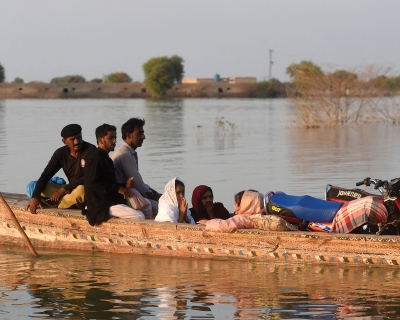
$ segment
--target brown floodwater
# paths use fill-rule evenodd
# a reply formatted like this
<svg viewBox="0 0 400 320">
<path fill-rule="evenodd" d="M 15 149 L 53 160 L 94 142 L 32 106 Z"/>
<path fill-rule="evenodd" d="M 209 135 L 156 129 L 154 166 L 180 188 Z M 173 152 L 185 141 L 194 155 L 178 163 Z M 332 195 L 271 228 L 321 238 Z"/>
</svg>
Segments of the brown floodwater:
<svg viewBox="0 0 400 320">
<path fill-rule="evenodd" d="M 0 191 L 24 193 L 27 182 L 37 179 L 56 148 L 62 145 L 60 131 L 67 123 L 79 123 L 83 128 L 84 139 L 95 144 L 94 129 L 104 122 L 120 127 L 129 117 L 139 116 L 145 118 L 146 141 L 138 151 L 140 171 L 146 182 L 160 193 L 171 178 L 179 176 L 186 183 L 186 196 L 190 204 L 191 192 L 199 183 L 213 187 L 216 202 L 222 202 L 233 211 L 233 194 L 248 187 L 264 193 L 270 190 L 280 190 L 297 195 L 307 194 L 322 198 L 327 183 L 349 187 L 366 177 L 385 179 L 400 177 L 396 164 L 400 156 L 400 126 L 383 123 L 313 130 L 296 127 L 292 108 L 287 100 L 229 99 L 196 99 L 149 101 L 137 99 L 115 100 L 0 100 Z M 297 265 L 167 258 L 103 253 L 60 251 L 41 251 L 39 259 L 31 258 L 28 251 L 22 248 L 0 246 L 0 319 L 62 318 L 71 319 L 232 319 L 240 318 L 283 319 L 396 319 L 400 306 L 398 291 L 400 271 L 395 268 Z"/>
<path fill-rule="evenodd" d="M 2 246 L 0 256 L 0 319 L 29 318 L 86 319 L 145 319 L 149 318 L 168 319 L 234 319 L 238 318 L 265 319 L 344 319 L 395 319 L 400 312 L 400 299 L 398 292 L 400 281 L 400 269 L 335 266 L 297 265 L 235 261 L 219 261 L 140 256 L 66 251 L 43 251 L 39 259 L 32 258 L 27 250 Z"/>
</svg>

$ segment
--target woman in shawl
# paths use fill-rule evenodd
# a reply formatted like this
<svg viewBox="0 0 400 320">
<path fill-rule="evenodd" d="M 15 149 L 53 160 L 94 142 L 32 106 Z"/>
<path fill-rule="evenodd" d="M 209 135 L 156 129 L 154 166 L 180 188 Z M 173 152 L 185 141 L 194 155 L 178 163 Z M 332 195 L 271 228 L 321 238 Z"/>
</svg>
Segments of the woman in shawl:
<svg viewBox="0 0 400 320">
<path fill-rule="evenodd" d="M 184 196 L 185 194 L 185 186 L 183 182 L 177 177 L 168 182 L 164 190 L 164 194 L 160 197 L 158 207 L 158 213 L 154 221 L 164 222 L 183 223 L 189 223 L 193 224 L 195 223 L 188 208 L 188 204 Z"/>
<path fill-rule="evenodd" d="M 193 207 L 189 209 L 194 220 L 194 221 L 215 219 L 216 218 L 225 220 L 230 218 L 229 211 L 225 208 L 223 204 L 218 202 L 214 203 L 213 200 L 213 193 L 211 188 L 204 185 L 200 185 L 195 188 L 192 194 L 192 205 Z"/>
<path fill-rule="evenodd" d="M 245 190 L 247 191 L 242 191 L 235 195 L 235 201 L 234 206 L 235 212 L 235 216 L 226 220 L 219 219 L 205 220 L 201 220 L 197 223 L 206 225 L 205 231 L 227 232 L 232 232 L 238 229 L 245 229 L 258 228 L 248 217 L 253 214 L 261 214 L 264 210 L 263 195 L 256 191 Z"/>
</svg>

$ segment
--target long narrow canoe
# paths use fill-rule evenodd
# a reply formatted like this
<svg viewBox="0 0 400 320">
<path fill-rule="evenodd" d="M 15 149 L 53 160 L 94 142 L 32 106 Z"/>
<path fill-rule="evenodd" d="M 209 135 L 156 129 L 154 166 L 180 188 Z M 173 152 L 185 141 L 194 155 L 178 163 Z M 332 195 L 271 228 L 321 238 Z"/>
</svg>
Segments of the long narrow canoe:
<svg viewBox="0 0 400 320">
<path fill-rule="evenodd" d="M 310 263 L 392 266 L 400 266 L 400 236 L 388 236 L 320 233 L 293 231 L 281 232 L 252 229 L 240 230 L 232 233 L 206 232 L 204 226 L 183 224 L 163 223 L 147 220 L 136 221 L 134 220 L 114 219 L 92 228 L 78 210 L 65 210 L 50 208 L 42 209 L 35 215 L 25 210 L 28 203 L 26 196 L 20 194 L 2 193 L 34 246 L 40 254 L 40 248 L 50 248 L 101 251 L 120 253 L 215 259 Z M 24 246 L 23 240 L 4 207 L 0 205 L 0 240 L 1 244 Z"/>
</svg>

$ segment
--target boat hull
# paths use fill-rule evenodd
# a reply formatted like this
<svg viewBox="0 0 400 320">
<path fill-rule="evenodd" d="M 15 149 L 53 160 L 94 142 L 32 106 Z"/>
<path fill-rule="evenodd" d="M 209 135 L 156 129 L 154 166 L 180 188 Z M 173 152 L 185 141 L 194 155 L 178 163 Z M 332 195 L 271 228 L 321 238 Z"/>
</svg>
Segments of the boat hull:
<svg viewBox="0 0 400 320">
<path fill-rule="evenodd" d="M 65 210 L 49 208 L 41 210 L 35 215 L 25 210 L 28 203 L 25 195 L 2 193 L 34 246 L 40 254 L 40 248 L 48 248 L 99 251 L 128 254 L 144 254 L 148 255 L 216 259 L 308 263 L 343 264 L 389 266 L 400 266 L 400 236 L 359 235 L 351 234 L 333 234 L 295 231 L 277 232 L 254 229 L 238 230 L 232 233 L 206 232 L 204 226 L 183 224 L 162 223 L 151 220 L 138 221 L 119 219 L 112 219 L 99 226 L 91 227 L 78 210 Z M 0 240 L 2 244 L 25 246 L 23 239 L 3 206 L 0 205 Z"/>
</svg>

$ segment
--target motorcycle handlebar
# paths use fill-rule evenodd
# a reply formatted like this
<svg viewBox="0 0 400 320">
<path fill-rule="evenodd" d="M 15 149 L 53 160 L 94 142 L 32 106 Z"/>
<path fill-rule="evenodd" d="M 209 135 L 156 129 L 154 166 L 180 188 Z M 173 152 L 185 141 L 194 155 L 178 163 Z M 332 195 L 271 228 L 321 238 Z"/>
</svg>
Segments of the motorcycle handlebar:
<svg viewBox="0 0 400 320">
<path fill-rule="evenodd" d="M 378 189 L 380 187 L 384 184 L 384 181 L 380 180 L 378 180 L 375 185 L 374 189 Z"/>
<path fill-rule="evenodd" d="M 364 181 L 359 181 L 361 182 L 357 182 L 356 185 L 356 186 L 360 186 L 364 184 Z"/>
</svg>

